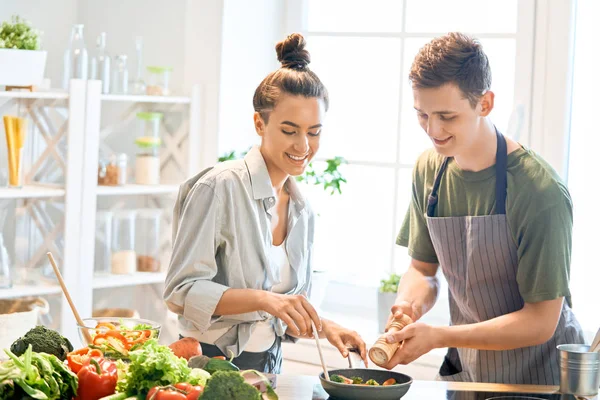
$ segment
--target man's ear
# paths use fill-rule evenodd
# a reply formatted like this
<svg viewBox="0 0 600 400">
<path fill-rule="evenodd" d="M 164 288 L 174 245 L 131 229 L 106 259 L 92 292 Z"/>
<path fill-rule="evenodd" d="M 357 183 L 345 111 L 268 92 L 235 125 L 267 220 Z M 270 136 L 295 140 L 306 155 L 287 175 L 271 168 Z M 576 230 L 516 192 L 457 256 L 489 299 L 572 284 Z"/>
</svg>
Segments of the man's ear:
<svg viewBox="0 0 600 400">
<path fill-rule="evenodd" d="M 479 101 L 480 107 L 481 107 L 480 116 L 487 117 L 493 109 L 494 107 L 494 103 L 495 95 L 491 90 L 490 92 L 489 90 L 484 93 Z"/>
<path fill-rule="evenodd" d="M 259 112 L 255 112 L 254 115 L 254 123 L 255 129 L 258 135 L 262 137 L 264 135 L 266 127 L 266 124 L 263 119 Z"/>
</svg>

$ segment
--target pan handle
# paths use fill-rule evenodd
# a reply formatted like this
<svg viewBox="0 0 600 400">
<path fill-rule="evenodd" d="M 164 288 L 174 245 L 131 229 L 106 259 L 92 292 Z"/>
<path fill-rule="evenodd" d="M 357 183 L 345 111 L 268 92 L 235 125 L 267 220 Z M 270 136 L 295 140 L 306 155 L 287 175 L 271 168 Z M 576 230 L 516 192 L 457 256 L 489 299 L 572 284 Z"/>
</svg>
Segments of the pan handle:
<svg viewBox="0 0 600 400">
<path fill-rule="evenodd" d="M 349 367 L 350 369 L 361 368 L 365 368 L 364 363 L 360 355 L 360 353 L 359 349 L 353 348 L 348 348 L 348 357 Z"/>
</svg>

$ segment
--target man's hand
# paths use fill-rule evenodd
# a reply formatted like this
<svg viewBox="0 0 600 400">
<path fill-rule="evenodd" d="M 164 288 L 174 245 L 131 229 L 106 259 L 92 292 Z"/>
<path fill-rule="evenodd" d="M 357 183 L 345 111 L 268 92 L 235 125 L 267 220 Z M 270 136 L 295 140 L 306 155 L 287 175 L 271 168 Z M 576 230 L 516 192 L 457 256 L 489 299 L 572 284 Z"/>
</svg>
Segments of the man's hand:
<svg viewBox="0 0 600 400">
<path fill-rule="evenodd" d="M 435 348 L 439 347 L 439 343 L 442 343 L 441 331 L 437 328 L 423 323 L 417 322 L 407 326 L 400 331 L 392 333 L 386 335 L 386 339 L 388 343 L 404 342 L 399 347 L 385 368 L 392 369 L 399 364 L 403 365 L 408 364 Z"/>
<path fill-rule="evenodd" d="M 411 318 L 413 322 L 417 321 L 420 316 L 417 316 L 417 314 L 410 303 L 406 301 L 402 301 L 392 306 L 390 315 L 389 315 L 385 330 L 386 333 L 394 319 L 398 319 L 402 317 L 402 315 L 406 315 Z"/>
</svg>

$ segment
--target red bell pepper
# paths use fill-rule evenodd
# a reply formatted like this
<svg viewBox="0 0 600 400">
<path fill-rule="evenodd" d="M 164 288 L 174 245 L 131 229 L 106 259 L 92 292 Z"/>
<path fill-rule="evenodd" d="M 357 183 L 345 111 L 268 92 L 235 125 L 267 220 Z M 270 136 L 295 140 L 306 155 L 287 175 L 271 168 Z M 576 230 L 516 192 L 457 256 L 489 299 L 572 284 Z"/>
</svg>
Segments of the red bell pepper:
<svg viewBox="0 0 600 400">
<path fill-rule="evenodd" d="M 117 368 L 115 363 L 101 358 L 90 358 L 89 364 L 82 367 L 77 375 L 79 383 L 77 393 L 77 400 L 97 400 L 115 393 L 117 381 Z"/>
<path fill-rule="evenodd" d="M 203 386 L 194 386 L 188 383 L 177 383 L 179 384 L 152 388 L 147 395 L 146 400 L 197 400 L 203 391 Z"/>
<path fill-rule="evenodd" d="M 85 347 L 67 354 L 67 361 L 68 365 L 72 372 L 76 374 L 80 371 L 83 366 L 89 364 L 90 357 L 102 357 L 103 353 L 97 349 L 92 349 Z"/>
</svg>

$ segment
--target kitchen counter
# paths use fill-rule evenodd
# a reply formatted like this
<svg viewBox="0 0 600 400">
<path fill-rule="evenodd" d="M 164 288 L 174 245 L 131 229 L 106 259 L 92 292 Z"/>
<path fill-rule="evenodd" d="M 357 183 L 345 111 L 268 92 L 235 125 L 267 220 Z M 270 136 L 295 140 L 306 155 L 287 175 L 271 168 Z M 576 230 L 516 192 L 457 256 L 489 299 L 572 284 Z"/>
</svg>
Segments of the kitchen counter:
<svg viewBox="0 0 600 400">
<path fill-rule="evenodd" d="M 518 385 L 457 382 L 422 381 L 415 381 L 408 392 L 401 400 L 436 400 L 440 399 L 465 400 L 485 400 L 491 397 L 513 394 L 535 396 L 539 394 L 539 398 L 553 400 L 577 400 L 574 396 L 557 394 L 558 386 Z M 277 376 L 277 386 L 276 391 L 280 400 L 325 400 L 329 398 L 321 387 L 318 377 L 285 374 Z M 584 399 L 598 400 L 597 396 Z"/>
</svg>

